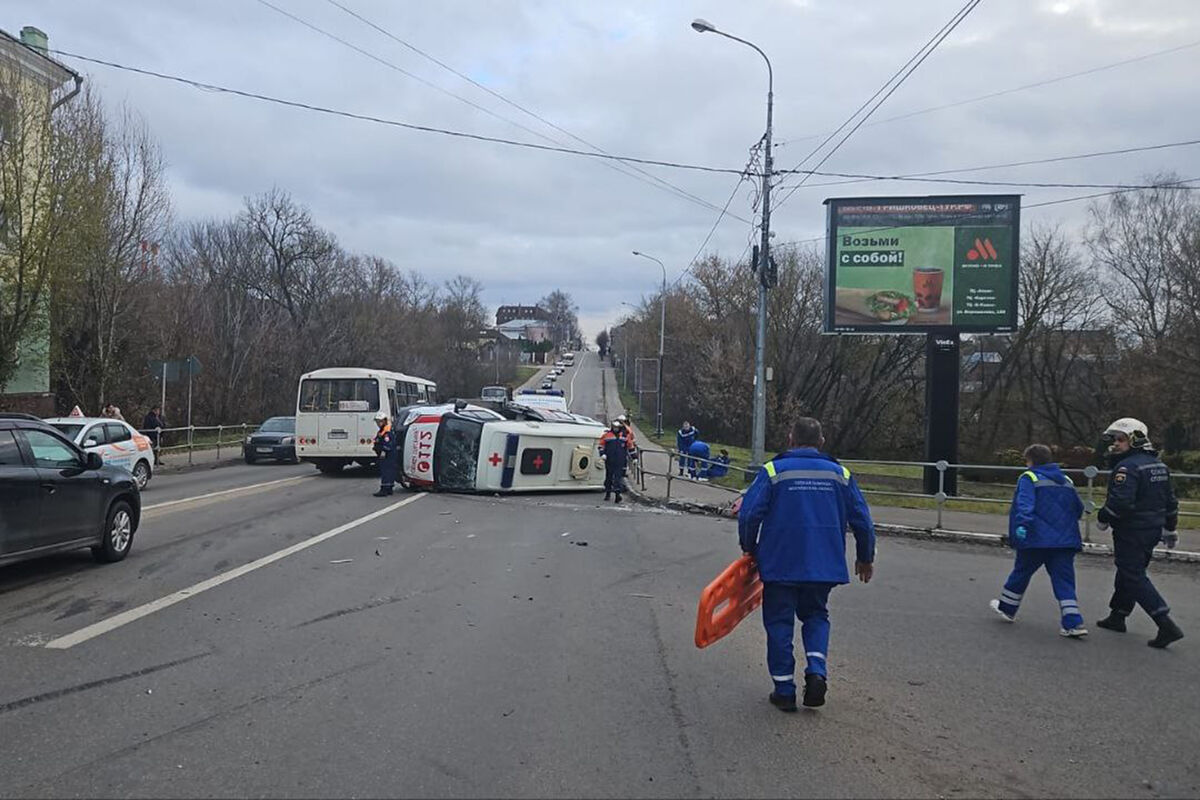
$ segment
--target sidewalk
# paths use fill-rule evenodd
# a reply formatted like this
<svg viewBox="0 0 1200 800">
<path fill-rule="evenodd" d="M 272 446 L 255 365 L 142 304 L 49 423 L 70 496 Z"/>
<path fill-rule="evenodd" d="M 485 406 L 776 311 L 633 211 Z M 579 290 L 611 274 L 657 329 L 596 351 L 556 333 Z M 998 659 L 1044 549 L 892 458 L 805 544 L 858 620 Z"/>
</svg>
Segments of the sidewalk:
<svg viewBox="0 0 1200 800">
<path fill-rule="evenodd" d="M 937 512 L 933 509 L 913 509 L 881 504 L 868 494 L 872 517 L 879 526 L 890 526 L 899 531 L 933 533 L 937 530 L 970 534 L 982 534 L 989 538 L 1008 534 L 1008 513 L 989 514 L 943 509 L 941 529 L 936 528 Z M 701 512 L 729 514 L 732 504 L 739 494 L 726 488 L 678 477 L 678 458 L 671 464 L 676 477 L 670 481 L 670 502 L 681 509 Z M 643 467 L 661 473 L 666 472 L 668 461 L 667 451 L 631 423 L 642 457 Z M 609 366 L 603 369 L 605 403 L 609 420 L 625 411 L 618 394 L 615 374 Z M 635 494 L 655 502 L 667 502 L 667 479 L 646 474 L 644 493 L 630 482 Z M 1200 552 L 1200 531 L 1181 530 L 1178 551 Z M 1111 543 L 1111 532 L 1099 532 L 1093 527 L 1091 538 L 1093 543 L 1107 548 Z"/>
</svg>

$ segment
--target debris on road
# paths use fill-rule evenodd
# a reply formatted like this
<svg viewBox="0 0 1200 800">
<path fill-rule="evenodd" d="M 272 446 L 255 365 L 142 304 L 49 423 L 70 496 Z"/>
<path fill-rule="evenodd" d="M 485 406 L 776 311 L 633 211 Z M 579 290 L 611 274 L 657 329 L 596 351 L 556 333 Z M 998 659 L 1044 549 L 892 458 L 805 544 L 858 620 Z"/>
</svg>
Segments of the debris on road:
<svg viewBox="0 0 1200 800">
<path fill-rule="evenodd" d="M 350 563 L 355 559 L 337 559 L 330 561 L 330 564 L 341 564 Z"/>
<path fill-rule="evenodd" d="M 573 545 L 585 547 L 589 545 L 587 541 L 573 541 L 572 543 Z"/>
<path fill-rule="evenodd" d="M 632 597 L 650 599 L 654 599 L 654 595 L 647 594 L 641 593 L 630 593 L 629 596 Z"/>
</svg>

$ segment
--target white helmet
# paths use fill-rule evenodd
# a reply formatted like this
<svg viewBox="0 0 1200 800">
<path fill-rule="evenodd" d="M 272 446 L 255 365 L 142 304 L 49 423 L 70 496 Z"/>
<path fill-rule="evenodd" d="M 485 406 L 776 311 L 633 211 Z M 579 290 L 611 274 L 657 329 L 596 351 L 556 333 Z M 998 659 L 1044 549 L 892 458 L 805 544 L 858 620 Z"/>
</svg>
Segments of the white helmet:
<svg viewBox="0 0 1200 800">
<path fill-rule="evenodd" d="M 625 414 L 619 414 L 616 419 L 623 423 L 628 423 L 628 416 Z"/>
<path fill-rule="evenodd" d="M 384 411 L 380 410 L 374 416 L 375 421 L 388 421 L 388 415 Z"/>
<path fill-rule="evenodd" d="M 1148 437 L 1148 429 L 1146 425 L 1136 418 L 1127 417 L 1118 419 L 1109 425 L 1104 434 L 1104 438 L 1111 451 L 1113 443 L 1118 435 L 1122 435 L 1129 439 L 1132 449 L 1152 450 L 1152 444 Z"/>
</svg>

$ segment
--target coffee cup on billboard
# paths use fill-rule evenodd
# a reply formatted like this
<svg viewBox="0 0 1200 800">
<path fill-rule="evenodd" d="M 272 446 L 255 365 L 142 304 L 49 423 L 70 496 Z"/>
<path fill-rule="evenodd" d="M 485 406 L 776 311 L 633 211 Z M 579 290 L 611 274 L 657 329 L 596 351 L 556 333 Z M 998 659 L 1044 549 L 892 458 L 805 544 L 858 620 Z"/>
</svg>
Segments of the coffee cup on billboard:
<svg viewBox="0 0 1200 800">
<path fill-rule="evenodd" d="M 944 269 L 935 267 L 915 267 L 913 273 L 913 279 L 914 291 L 918 312 L 927 313 L 937 312 L 940 308 L 944 277 Z"/>
</svg>

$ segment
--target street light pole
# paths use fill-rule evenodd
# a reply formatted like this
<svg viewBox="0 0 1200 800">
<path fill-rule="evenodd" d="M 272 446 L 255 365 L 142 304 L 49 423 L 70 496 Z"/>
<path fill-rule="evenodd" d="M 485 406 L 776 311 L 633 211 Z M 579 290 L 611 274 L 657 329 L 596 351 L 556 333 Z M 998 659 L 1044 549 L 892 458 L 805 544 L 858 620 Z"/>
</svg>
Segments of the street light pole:
<svg viewBox="0 0 1200 800">
<path fill-rule="evenodd" d="M 633 254 L 655 261 L 662 269 L 663 278 L 662 282 L 660 310 L 660 337 L 658 354 L 657 379 L 658 389 L 657 393 L 656 436 L 662 436 L 663 432 L 662 416 L 663 412 L 663 365 L 665 338 L 665 308 L 667 296 L 667 280 L 666 267 L 659 259 L 634 249 Z"/>
<path fill-rule="evenodd" d="M 699 33 L 711 32 L 751 47 L 762 56 L 768 68 L 768 87 L 766 129 L 764 137 L 764 171 L 762 177 L 762 231 L 758 272 L 759 279 L 757 329 L 755 352 L 755 378 L 753 402 L 752 441 L 752 466 L 764 464 L 765 450 L 766 397 L 765 353 L 767 306 L 767 276 L 770 272 L 770 192 L 773 167 L 772 143 L 773 103 L 773 70 L 770 60 L 762 49 L 748 41 L 721 31 L 705 20 L 697 19 L 690 26 Z"/>
</svg>

